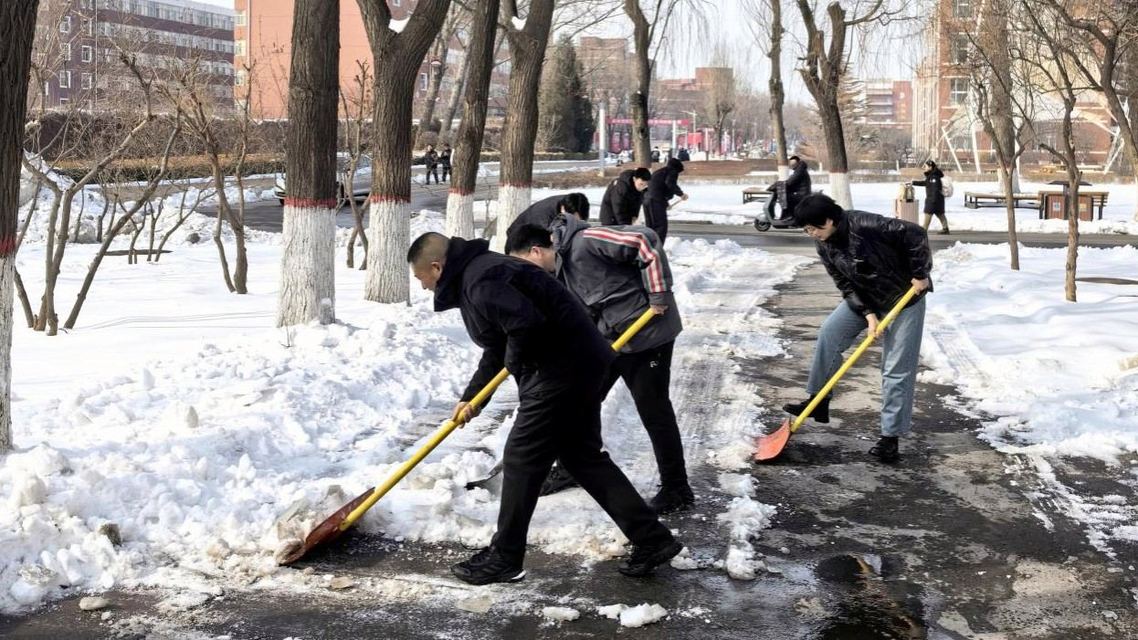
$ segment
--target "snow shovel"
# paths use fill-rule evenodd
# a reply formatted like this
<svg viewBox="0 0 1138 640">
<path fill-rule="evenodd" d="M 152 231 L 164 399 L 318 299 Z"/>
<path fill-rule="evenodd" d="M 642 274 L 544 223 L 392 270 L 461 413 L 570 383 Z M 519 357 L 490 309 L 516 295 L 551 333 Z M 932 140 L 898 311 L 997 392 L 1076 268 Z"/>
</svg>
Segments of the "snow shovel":
<svg viewBox="0 0 1138 640">
<path fill-rule="evenodd" d="M 611 347 L 614 351 L 618 351 L 630 341 L 652 318 L 656 314 L 649 308 L 623 333 L 612 343 Z M 465 488 L 467 491 L 477 488 L 482 488 L 490 481 L 502 472 L 502 461 L 498 461 L 492 468 L 486 477 L 466 483 Z"/>
<path fill-rule="evenodd" d="M 910 288 L 878 324 L 877 333 L 869 333 L 866 337 L 832 377 L 828 381 L 822 389 L 815 394 L 813 399 L 807 406 L 804 411 L 791 422 L 790 418 L 785 419 L 780 427 L 772 433 L 758 437 L 757 446 L 753 459 L 757 462 L 769 461 L 780 455 L 792 434 L 796 432 L 809 417 L 823 398 L 829 394 L 843 376 L 875 341 L 876 335 L 884 331 L 895 319 L 917 293 L 916 288 Z"/>
<path fill-rule="evenodd" d="M 280 565 L 289 565 L 304 557 L 312 549 L 335 539 L 354 524 L 448 436 L 465 421 L 461 416 L 458 420 L 448 419 L 442 425 L 419 450 L 401 465 L 381 484 L 367 490 L 342 507 L 321 523 L 306 537 L 303 543 L 280 561 Z M 509 375 L 507 370 L 503 369 L 467 404 L 473 410 L 477 410 Z M 623 347 L 656 314 L 649 308 L 620 337 L 613 345 L 614 350 Z"/>
</svg>

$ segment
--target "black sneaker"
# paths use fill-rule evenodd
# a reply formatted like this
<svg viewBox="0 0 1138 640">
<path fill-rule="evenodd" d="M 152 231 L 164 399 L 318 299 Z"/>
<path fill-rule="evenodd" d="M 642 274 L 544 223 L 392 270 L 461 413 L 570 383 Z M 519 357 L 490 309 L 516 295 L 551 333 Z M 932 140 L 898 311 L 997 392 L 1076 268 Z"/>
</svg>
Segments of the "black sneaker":
<svg viewBox="0 0 1138 640">
<path fill-rule="evenodd" d="M 678 487 L 671 487 L 665 486 L 650 500 L 649 505 L 658 516 L 690 508 L 694 503 L 694 495 L 688 484 Z"/>
<path fill-rule="evenodd" d="M 657 545 L 645 546 L 634 546 L 630 556 L 617 570 L 624 575 L 632 577 L 643 577 L 651 574 L 657 566 L 667 562 L 680 553 L 684 547 L 680 542 L 673 538 L 668 541 Z"/>
<path fill-rule="evenodd" d="M 830 397 L 828 396 L 818 403 L 810 417 L 819 423 L 829 423 L 829 407 Z M 790 403 L 783 406 L 783 410 L 795 416 L 801 415 L 809 404 L 813 400 L 814 396 L 812 396 L 805 401 L 798 403 Z"/>
<path fill-rule="evenodd" d="M 869 451 L 870 454 L 876 457 L 883 463 L 893 463 L 899 461 L 899 457 L 898 437 L 893 437 L 883 436 Z"/>
<path fill-rule="evenodd" d="M 565 470 L 559 465 L 555 465 L 551 469 L 547 477 L 543 482 L 540 493 L 541 496 L 551 495 L 567 489 L 579 486 L 579 483 Z"/>
<path fill-rule="evenodd" d="M 465 582 L 475 585 L 483 585 L 492 583 L 517 581 L 523 579 L 526 573 L 522 566 L 521 562 L 516 562 L 508 559 L 492 546 L 482 549 L 468 560 L 454 565 L 450 568 L 454 575 Z"/>
</svg>

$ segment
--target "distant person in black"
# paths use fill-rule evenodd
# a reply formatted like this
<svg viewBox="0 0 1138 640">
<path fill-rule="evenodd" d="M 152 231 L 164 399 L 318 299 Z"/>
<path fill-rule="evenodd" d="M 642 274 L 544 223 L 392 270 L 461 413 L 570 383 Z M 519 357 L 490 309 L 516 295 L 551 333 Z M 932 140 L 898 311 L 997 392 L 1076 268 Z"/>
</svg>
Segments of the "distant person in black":
<svg viewBox="0 0 1138 640">
<path fill-rule="evenodd" d="M 666 165 L 653 173 L 646 192 L 643 205 L 645 216 L 644 224 L 656 232 L 662 247 L 666 238 L 668 229 L 667 211 L 671 198 L 678 196 L 685 201 L 689 198 L 677 184 L 678 177 L 684 170 L 683 162 L 675 158 L 668 160 Z"/>
<path fill-rule="evenodd" d="M 688 149 L 686 147 L 679 149 L 678 159 L 683 162 L 690 161 L 690 154 Z"/>
<path fill-rule="evenodd" d="M 649 169 L 641 167 L 622 172 L 617 179 L 613 180 L 606 190 L 602 200 L 600 215 L 601 224 L 607 226 L 632 224 L 639 214 L 643 201 L 643 192 L 648 188 L 652 175 Z"/>
<path fill-rule="evenodd" d="M 615 355 L 573 294 L 546 272 L 528 262 L 488 251 L 488 241 L 450 238 L 431 231 L 413 241 L 407 257 L 415 277 L 433 293 L 436 312 L 459 308 L 469 337 L 483 349 L 481 360 L 453 414 L 456 419 L 474 417 L 468 403 L 505 365 L 517 382 L 519 406 L 503 452 L 503 485 L 497 531 L 489 546 L 451 568 L 456 577 L 474 585 L 523 579 L 527 532 L 542 484 L 555 460 L 560 462 L 609 515 L 633 544 L 632 554 L 618 569 L 627 576 L 645 576 L 678 554 L 683 547 L 660 521 L 601 446 L 601 388 Z"/>
<path fill-rule="evenodd" d="M 439 155 L 439 160 L 442 170 L 442 181 L 450 182 L 452 149 L 449 144 L 444 143 L 441 153 Z"/>
<path fill-rule="evenodd" d="M 925 161 L 924 170 L 925 179 L 911 182 L 913 186 L 925 186 L 925 203 L 923 208 L 924 216 L 922 227 L 927 231 L 935 214 L 941 225 L 940 234 L 949 235 L 950 231 L 945 212 L 945 198 L 943 188 L 943 182 L 945 174 L 932 159 Z"/>
<path fill-rule="evenodd" d="M 796 155 L 789 158 L 790 174 L 786 180 L 774 185 L 775 195 L 767 201 L 767 213 L 769 219 L 775 220 L 775 204 L 781 205 L 781 218 L 790 219 L 796 206 L 812 192 L 812 184 L 807 164 Z"/>
<path fill-rule="evenodd" d="M 427 145 L 426 151 L 424 155 L 424 160 L 426 167 L 425 183 L 429 186 L 431 176 L 434 176 L 436 185 L 440 183 L 437 171 L 439 160 L 439 156 L 433 145 Z"/>
<path fill-rule="evenodd" d="M 589 217 L 590 204 L 587 197 L 583 193 L 576 192 L 562 195 L 554 195 L 534 203 L 519 214 L 518 218 L 511 223 L 507 231 L 507 237 L 511 236 L 521 227 L 527 225 L 536 225 L 549 230 L 558 216 L 563 213 L 575 215 L 580 219 L 587 221 Z"/>
</svg>

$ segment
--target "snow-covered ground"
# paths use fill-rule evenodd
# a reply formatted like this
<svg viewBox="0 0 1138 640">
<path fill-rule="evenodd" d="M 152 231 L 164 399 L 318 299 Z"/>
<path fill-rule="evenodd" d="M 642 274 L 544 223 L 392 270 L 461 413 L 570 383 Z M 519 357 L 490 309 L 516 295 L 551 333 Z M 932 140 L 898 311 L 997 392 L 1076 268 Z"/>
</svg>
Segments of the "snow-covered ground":
<svg viewBox="0 0 1138 640">
<path fill-rule="evenodd" d="M 669 213 L 669 220 L 688 221 L 706 221 L 722 224 L 750 224 L 763 204 L 756 202 L 742 205 L 742 190 L 745 185 L 686 180 L 681 174 L 679 184 L 690 197 L 688 201 L 678 204 Z M 999 193 L 998 184 L 994 183 L 957 183 L 954 187 L 954 196 L 948 200 L 945 210 L 952 230 L 1007 231 L 1006 212 L 1001 208 L 968 209 L 964 207 L 964 192 Z M 1102 220 L 1079 223 L 1083 233 L 1138 233 L 1138 222 L 1133 219 L 1138 206 L 1138 189 L 1132 184 L 1093 185 L 1087 189 L 1110 191 Z M 891 216 L 899 182 L 851 183 L 854 206 L 859 209 Z M 1039 220 L 1035 209 L 1017 209 L 1017 230 L 1025 232 L 1067 233 L 1067 222 L 1060 220 Z M 598 215 L 604 187 L 582 189 L 592 203 L 594 215 Z M 1027 192 L 1058 187 L 1024 182 L 1021 190 Z M 559 192 L 553 190 L 534 190 L 534 200 Z M 770 182 L 764 177 L 756 177 L 755 186 L 764 186 Z M 827 191 L 825 181 L 815 182 L 815 190 Z M 939 222 L 934 219 L 931 229 L 939 230 Z M 917 196 L 923 198 L 923 188 L 917 187 Z"/>
<path fill-rule="evenodd" d="M 1090 456 L 1116 469 L 1120 480 L 1138 488 L 1138 341 L 1138 249 L 1131 246 L 1107 249 L 1080 248 L 1078 277 L 1119 279 L 1130 283 L 1078 282 L 1078 303 L 1064 301 L 1065 249 L 1020 248 L 1021 271 L 1008 269 L 1008 246 L 958 245 L 935 254 L 935 293 L 930 295 L 923 359 L 932 369 L 925 377 L 957 387 L 967 406 L 987 421 L 979 436 L 1019 463 L 1033 468 L 1049 492 L 1068 504 L 1068 512 L 1087 526 L 1091 540 L 1109 553 L 1109 539 L 1138 540 L 1138 503 L 1132 494 L 1087 498 L 1076 488 L 1062 486 L 1051 467 L 1055 457 Z"/>
<path fill-rule="evenodd" d="M 13 419 L 16 450 L 0 461 L 0 612 L 34 605 L 55 595 L 137 584 L 175 589 L 177 598 L 204 599 L 224 586 L 317 580 L 295 571 L 278 571 L 274 554 L 352 497 L 382 479 L 435 429 L 460 393 L 478 357 L 456 313 L 431 313 L 428 293 L 415 286 L 411 306 L 364 303 L 363 273 L 337 266 L 337 325 L 273 329 L 281 248 L 272 234 L 262 234 L 250 244 L 250 295 L 227 294 L 212 243 L 186 244 L 183 237 L 158 264 L 127 265 L 122 257 L 107 258 L 75 330 L 52 338 L 18 328 L 13 349 Z M 668 244 L 686 328 L 677 347 L 674 390 L 691 464 L 730 470 L 745 466 L 756 426 L 753 389 L 734 381 L 729 354 L 776 355 L 778 322 L 759 306 L 807 260 L 778 257 L 731 243 L 672 240 Z M 484 488 L 466 492 L 464 483 L 487 474 L 498 455 L 516 393 L 508 382 L 481 418 L 453 435 L 365 517 L 360 526 L 399 539 L 485 545 L 494 529 L 498 496 Z M 542 499 L 531 530 L 531 542 L 574 562 L 589 563 L 622 552 L 623 537 L 596 505 L 580 489 Z M 655 463 L 627 392 L 619 384 L 606 406 L 606 444 L 643 493 L 654 490 Z M 720 517 L 724 532 L 717 565 L 744 579 L 762 565 L 749 545 L 750 534 L 768 525 L 773 509 L 752 500 L 753 488 L 732 482 L 733 507 Z M 72 302 L 94 246 L 71 246 L 57 296 L 62 311 Z M 43 248 L 31 242 L 21 249 L 17 263 L 34 300 L 41 288 Z M 437 213 L 415 217 L 412 233 L 443 226 Z"/>
</svg>

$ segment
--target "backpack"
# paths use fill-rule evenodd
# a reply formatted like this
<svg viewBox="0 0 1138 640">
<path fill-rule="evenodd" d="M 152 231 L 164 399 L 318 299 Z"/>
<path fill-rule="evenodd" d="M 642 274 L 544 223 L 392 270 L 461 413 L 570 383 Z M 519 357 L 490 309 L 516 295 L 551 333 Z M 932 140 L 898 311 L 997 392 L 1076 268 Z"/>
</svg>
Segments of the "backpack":
<svg viewBox="0 0 1138 640">
<path fill-rule="evenodd" d="M 941 193 L 944 198 L 948 198 L 952 197 L 953 193 L 953 182 L 951 178 L 946 176 L 941 178 Z"/>
</svg>

